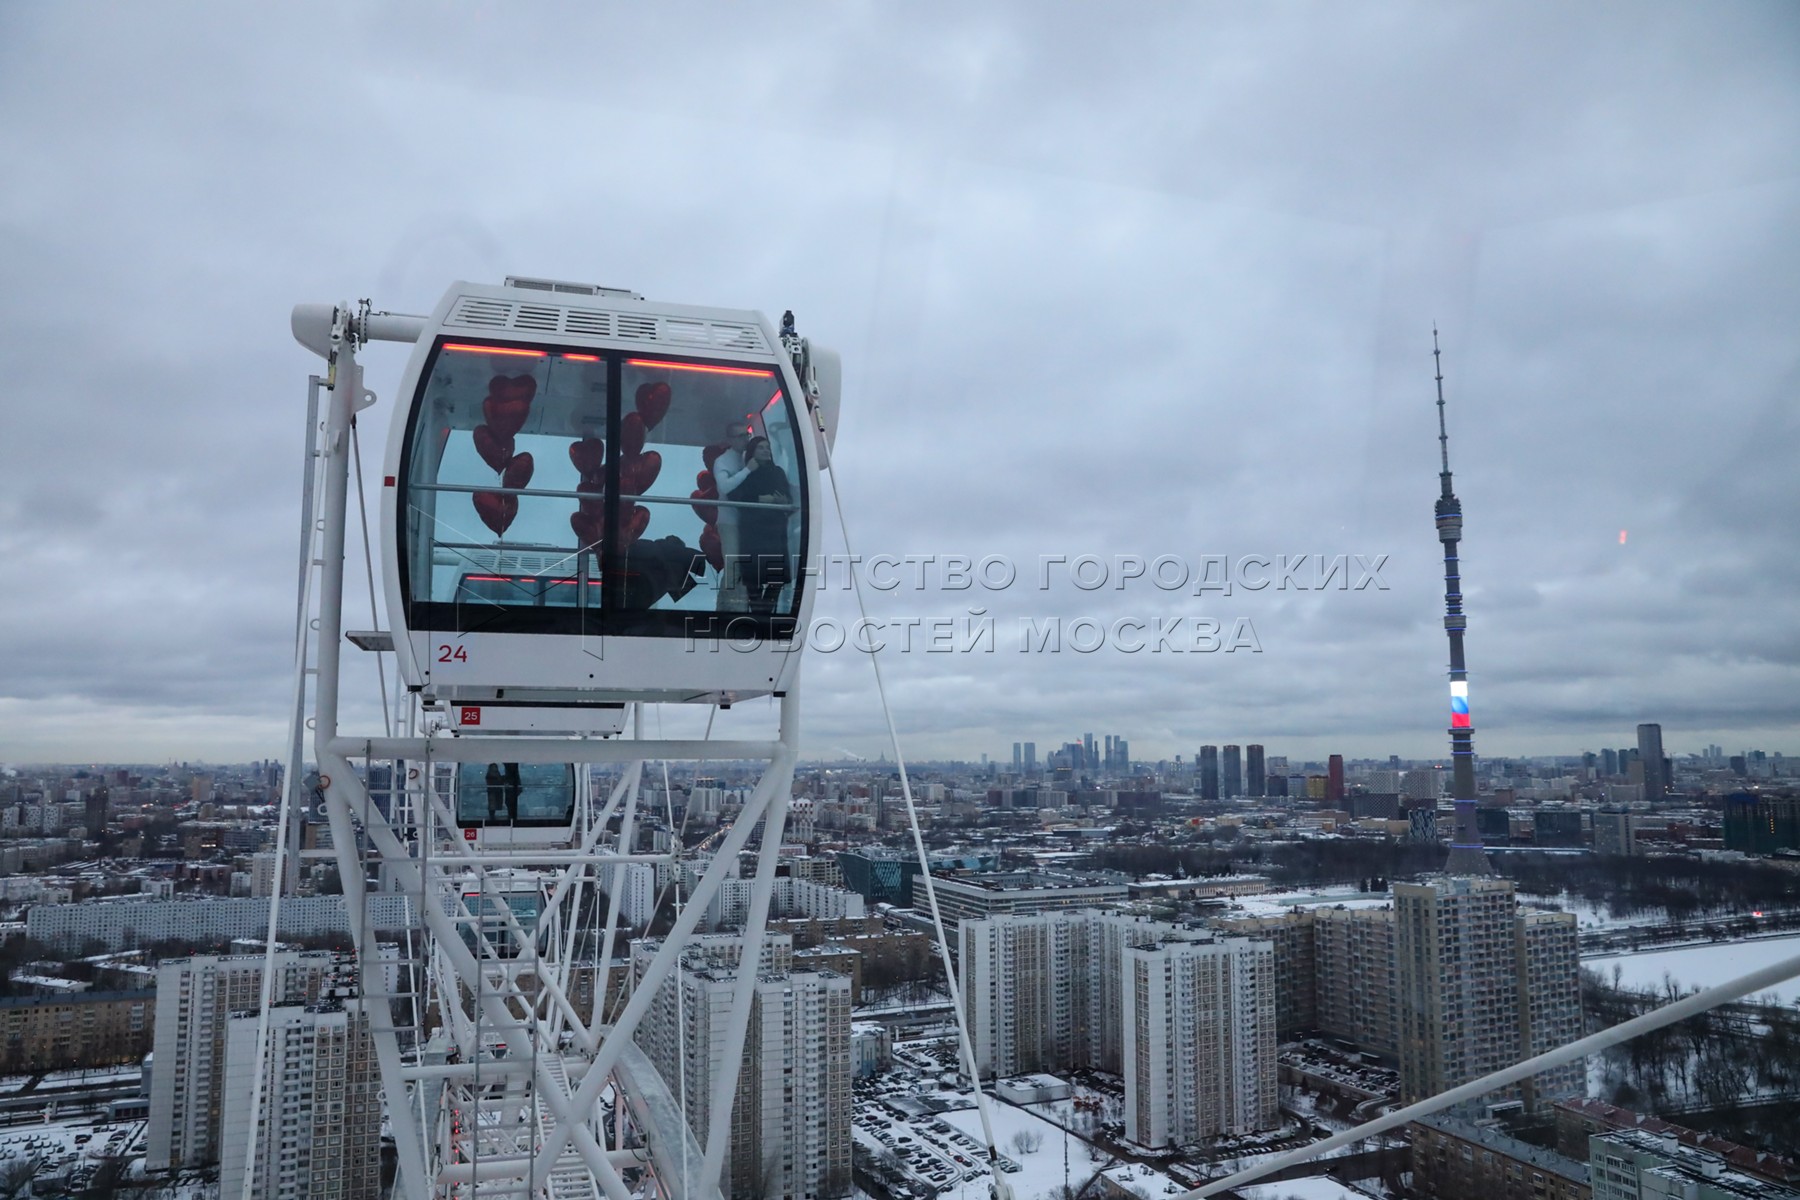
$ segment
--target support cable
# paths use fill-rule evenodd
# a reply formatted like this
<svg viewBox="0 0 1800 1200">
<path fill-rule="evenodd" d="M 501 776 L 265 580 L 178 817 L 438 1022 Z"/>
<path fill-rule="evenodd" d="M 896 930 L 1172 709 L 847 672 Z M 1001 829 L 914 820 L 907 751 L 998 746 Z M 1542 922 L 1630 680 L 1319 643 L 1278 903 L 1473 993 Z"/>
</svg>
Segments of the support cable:
<svg viewBox="0 0 1800 1200">
<path fill-rule="evenodd" d="M 323 468 L 317 451 L 319 379 L 314 376 L 309 395 L 308 460 L 303 476 L 303 502 L 289 743 L 291 750 L 284 777 L 278 820 L 274 867 L 260 991 L 256 1051 L 249 1111 L 250 1135 L 248 1139 L 242 1200 L 252 1200 L 268 1050 L 270 1011 L 273 1002 L 274 968 L 283 884 L 287 873 L 288 833 L 296 791 L 300 785 L 304 762 L 302 751 L 308 655 L 311 641 L 309 614 L 312 606 L 313 558 L 318 522 L 314 503 L 316 476 Z"/>
<path fill-rule="evenodd" d="M 1008 1191 L 999 1177 L 998 1152 L 989 1105 L 981 1084 L 960 991 L 947 940 L 904 759 L 877 654 L 870 651 L 869 656 L 890 741 L 894 753 L 914 847 L 921 867 L 917 879 L 923 882 L 944 968 L 955 1020 L 961 1056 L 974 1088 L 976 1105 L 988 1151 L 990 1171 L 997 1193 Z M 820 440 L 821 449 L 848 562 L 855 563 L 836 477 L 824 439 Z M 852 568 L 850 576 L 863 630 L 870 627 L 866 603 L 857 572 Z"/>
</svg>

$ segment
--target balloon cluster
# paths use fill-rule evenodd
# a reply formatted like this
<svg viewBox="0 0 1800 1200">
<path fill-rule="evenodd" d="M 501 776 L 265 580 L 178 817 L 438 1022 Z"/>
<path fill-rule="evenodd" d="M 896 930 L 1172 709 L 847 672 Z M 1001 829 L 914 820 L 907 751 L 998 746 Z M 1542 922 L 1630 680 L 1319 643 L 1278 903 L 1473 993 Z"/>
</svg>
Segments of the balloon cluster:
<svg viewBox="0 0 1800 1200">
<path fill-rule="evenodd" d="M 500 475 L 500 487 L 507 489 L 522 489 L 528 485 L 535 468 L 530 452 L 514 453 L 515 437 L 527 419 L 537 386 L 536 378 L 527 374 L 512 377 L 497 375 L 492 378 L 483 405 L 484 423 L 473 430 L 473 440 L 479 456 Z M 519 506 L 517 495 L 498 492 L 481 491 L 473 494 L 473 504 L 481 520 L 497 537 L 503 535 L 516 518 Z"/>
<path fill-rule="evenodd" d="M 634 411 L 624 415 L 617 447 L 621 500 L 619 521 L 628 546 L 642 537 L 650 522 L 650 511 L 625 497 L 641 496 L 652 486 L 660 473 L 662 462 L 659 452 L 644 449 L 648 432 L 661 423 L 671 405 L 672 391 L 666 382 L 643 383 L 635 392 Z M 579 548 L 585 550 L 597 546 L 603 538 L 605 444 L 590 435 L 570 446 L 570 457 L 581 478 L 576 490 L 594 497 L 582 499 L 569 521 L 579 540 Z"/>
<path fill-rule="evenodd" d="M 722 544 L 717 524 L 719 510 L 715 504 L 692 503 L 692 507 L 703 523 L 699 546 L 707 561 L 717 570 L 722 571 L 724 564 Z M 703 448 L 702 455 L 705 467 L 696 477 L 697 488 L 690 494 L 690 501 L 717 500 L 720 496 L 713 468 L 718 457 L 729 448 L 728 443 L 714 443 Z"/>
</svg>

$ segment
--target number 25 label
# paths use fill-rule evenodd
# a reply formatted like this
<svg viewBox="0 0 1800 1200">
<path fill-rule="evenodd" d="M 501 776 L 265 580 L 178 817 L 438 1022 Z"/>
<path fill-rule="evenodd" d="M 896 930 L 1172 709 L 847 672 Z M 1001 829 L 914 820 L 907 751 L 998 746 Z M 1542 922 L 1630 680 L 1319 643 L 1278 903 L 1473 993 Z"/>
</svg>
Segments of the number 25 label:
<svg viewBox="0 0 1800 1200">
<path fill-rule="evenodd" d="M 443 663 L 460 662 L 465 663 L 469 660 L 466 646 L 453 646 L 449 644 L 439 644 L 436 662 Z"/>
</svg>

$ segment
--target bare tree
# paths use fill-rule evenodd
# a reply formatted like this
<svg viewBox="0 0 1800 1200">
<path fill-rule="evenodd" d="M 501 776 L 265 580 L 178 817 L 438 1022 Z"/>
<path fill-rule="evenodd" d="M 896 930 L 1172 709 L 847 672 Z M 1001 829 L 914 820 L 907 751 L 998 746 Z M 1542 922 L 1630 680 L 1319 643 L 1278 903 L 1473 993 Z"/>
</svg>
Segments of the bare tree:
<svg viewBox="0 0 1800 1200">
<path fill-rule="evenodd" d="M 1034 1153 L 1041 1148 L 1043 1140 L 1042 1132 L 1031 1129 L 1019 1129 L 1013 1136 L 1010 1143 L 1011 1147 L 1015 1153 L 1022 1155 Z"/>
<path fill-rule="evenodd" d="M 41 1162 L 38 1158 L 33 1157 L 10 1161 L 0 1166 L 0 1200 L 13 1200 L 25 1192 L 37 1174 Z"/>
</svg>

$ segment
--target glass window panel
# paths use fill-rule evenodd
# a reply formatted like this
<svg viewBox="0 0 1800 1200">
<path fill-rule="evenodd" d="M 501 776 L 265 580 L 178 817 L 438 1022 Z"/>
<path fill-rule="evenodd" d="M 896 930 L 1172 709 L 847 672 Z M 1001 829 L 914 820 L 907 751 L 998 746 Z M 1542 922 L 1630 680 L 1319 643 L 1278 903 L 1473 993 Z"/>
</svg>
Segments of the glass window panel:
<svg viewBox="0 0 1800 1200">
<path fill-rule="evenodd" d="M 626 358 L 621 380 L 619 491 L 628 504 L 618 513 L 625 546 L 620 606 L 682 612 L 772 612 L 779 586 L 752 591 L 757 568 L 771 579 L 786 579 L 792 551 L 787 547 L 788 506 L 797 511 L 796 456 L 780 379 L 771 367 L 732 367 L 647 358 Z M 775 432 L 786 441 L 760 464 L 745 459 L 756 439 L 770 433 L 767 417 L 782 414 Z M 752 572 L 744 572 L 743 529 L 750 529 L 771 563 L 751 559 Z M 739 490 L 746 483 L 762 488 L 757 498 Z"/>
<path fill-rule="evenodd" d="M 575 796 L 574 769 L 570 764 L 462 763 L 457 768 L 456 809 L 458 823 L 467 826 L 524 826 L 569 825 L 572 821 Z"/>
<path fill-rule="evenodd" d="M 480 608 L 598 605 L 600 593 L 593 557 L 576 554 L 577 536 L 571 520 L 583 481 L 570 449 L 586 435 L 603 442 L 606 429 L 606 366 L 599 356 L 447 343 L 434 358 L 415 418 L 404 490 L 410 598 Z"/>
<path fill-rule="evenodd" d="M 791 613 L 800 534 L 800 457 L 780 378 L 773 368 L 731 367 L 628 356 L 622 371 L 620 493 L 621 545 L 625 545 L 620 606 L 694 612 Z"/>
</svg>

